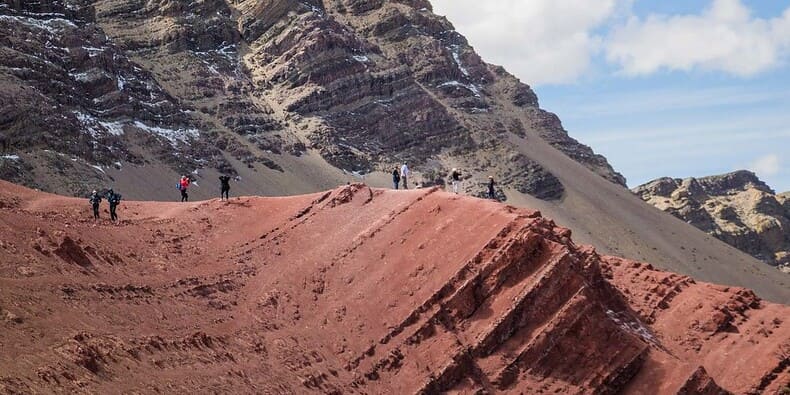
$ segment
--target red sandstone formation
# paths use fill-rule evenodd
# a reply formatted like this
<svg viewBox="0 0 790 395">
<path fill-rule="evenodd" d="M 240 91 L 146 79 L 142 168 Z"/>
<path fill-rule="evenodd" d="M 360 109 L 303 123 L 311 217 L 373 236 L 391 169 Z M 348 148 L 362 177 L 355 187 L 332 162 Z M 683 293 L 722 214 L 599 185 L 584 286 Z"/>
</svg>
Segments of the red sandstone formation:
<svg viewBox="0 0 790 395">
<path fill-rule="evenodd" d="M 431 190 L 387 191 L 353 185 L 325 193 L 284 198 L 239 198 L 190 203 L 122 202 L 119 225 L 92 222 L 86 201 L 42 194 L 2 182 L 0 198 L 0 393 L 54 392 L 185 392 L 191 390 L 234 393 L 593 393 L 676 394 L 783 393 L 790 384 L 790 307 L 763 302 L 750 290 L 699 283 L 690 278 L 652 269 L 650 265 L 599 255 L 591 248 L 574 245 L 569 232 L 536 212 Z"/>
</svg>

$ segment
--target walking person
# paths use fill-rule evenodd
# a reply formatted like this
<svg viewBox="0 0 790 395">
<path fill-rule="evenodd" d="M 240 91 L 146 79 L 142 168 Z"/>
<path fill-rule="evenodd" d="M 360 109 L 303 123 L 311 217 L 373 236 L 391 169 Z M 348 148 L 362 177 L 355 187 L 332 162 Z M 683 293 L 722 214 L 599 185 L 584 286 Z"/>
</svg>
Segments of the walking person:
<svg viewBox="0 0 790 395">
<path fill-rule="evenodd" d="M 113 189 L 109 189 L 106 194 L 106 198 L 108 201 L 110 209 L 111 220 L 114 222 L 117 221 L 118 217 L 116 211 L 117 207 L 121 200 L 121 195 L 114 192 Z"/>
<path fill-rule="evenodd" d="M 92 206 L 94 219 L 98 220 L 99 218 L 100 220 L 99 211 L 100 203 L 102 199 L 101 195 L 95 190 L 93 190 L 89 200 Z"/>
<path fill-rule="evenodd" d="M 229 182 L 231 178 L 230 176 L 224 175 L 219 177 L 219 179 L 221 183 L 221 200 L 226 199 L 224 200 L 229 200 L 229 193 L 230 187 Z"/>
<path fill-rule="evenodd" d="M 400 170 L 400 176 L 402 183 L 403 189 L 408 189 L 408 178 L 410 175 L 410 171 L 408 167 L 406 162 L 404 162 Z"/>
<path fill-rule="evenodd" d="M 400 173 L 397 167 L 397 166 L 393 169 L 392 176 L 392 182 L 393 180 L 394 189 L 398 190 L 399 189 L 400 177 Z"/>
<path fill-rule="evenodd" d="M 457 195 L 460 184 L 461 178 L 461 173 L 455 168 L 453 168 L 451 173 L 451 177 L 453 192 Z"/>
<path fill-rule="evenodd" d="M 187 202 L 189 197 L 187 191 L 190 184 L 190 180 L 185 174 L 180 180 L 178 184 L 179 189 L 181 193 L 181 202 Z"/>
<path fill-rule="evenodd" d="M 496 184 L 494 180 L 493 176 L 489 176 L 488 185 L 488 198 L 491 199 L 496 200 L 495 187 Z"/>
</svg>

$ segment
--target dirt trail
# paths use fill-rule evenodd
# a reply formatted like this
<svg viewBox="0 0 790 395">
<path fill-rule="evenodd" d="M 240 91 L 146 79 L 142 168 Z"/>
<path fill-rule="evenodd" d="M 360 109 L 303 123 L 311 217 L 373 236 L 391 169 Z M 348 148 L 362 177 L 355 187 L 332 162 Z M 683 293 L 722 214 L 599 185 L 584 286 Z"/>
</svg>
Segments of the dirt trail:
<svg viewBox="0 0 790 395">
<path fill-rule="evenodd" d="M 245 197 L 189 203 L 123 202 L 120 223 L 93 222 L 84 200 L 40 194 L 3 182 L 0 197 L 0 392 L 140 393 L 201 391 L 228 393 L 429 393 L 448 392 L 573 393 L 606 392 L 697 393 L 724 389 L 738 393 L 776 393 L 790 384 L 788 307 L 760 301 L 751 291 L 696 282 L 690 278 L 656 270 L 646 264 L 598 255 L 592 248 L 575 246 L 568 231 L 533 211 L 430 190 L 388 191 L 353 185 L 315 194 L 282 198 Z"/>
</svg>

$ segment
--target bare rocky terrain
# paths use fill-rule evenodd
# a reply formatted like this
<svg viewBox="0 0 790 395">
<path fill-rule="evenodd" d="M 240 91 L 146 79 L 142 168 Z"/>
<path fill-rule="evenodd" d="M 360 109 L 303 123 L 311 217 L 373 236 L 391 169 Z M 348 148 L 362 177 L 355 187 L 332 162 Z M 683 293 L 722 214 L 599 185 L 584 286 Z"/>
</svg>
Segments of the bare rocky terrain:
<svg viewBox="0 0 790 395">
<path fill-rule="evenodd" d="M 175 182 L 183 173 L 194 177 L 190 198 L 200 200 L 218 196 L 217 176 L 222 173 L 233 175 L 232 194 L 286 195 L 310 193 L 357 181 L 387 188 L 392 167 L 407 160 L 414 171 L 413 185 L 442 185 L 453 166 L 463 170 L 462 193 L 480 196 L 489 174 L 498 180 L 498 196 L 517 206 L 536 208 L 575 232 L 577 240 L 596 246 L 602 252 L 644 261 L 707 281 L 747 286 L 767 298 L 778 297 L 772 289 L 789 287 L 755 259 L 666 214 L 653 209 L 624 188 L 625 180 L 602 157 L 568 135 L 557 116 L 540 108 L 535 93 L 501 67 L 485 63 L 445 18 L 433 14 L 429 2 L 414 0 L 201 0 L 188 3 L 168 0 L 2 0 L 0 8 L 0 137 L 9 147 L 0 157 L 0 178 L 45 191 L 85 197 L 91 189 L 113 187 L 129 200 L 179 200 Z"/>
<path fill-rule="evenodd" d="M 634 192 L 647 202 L 673 215 L 731 245 L 790 274 L 790 197 L 789 193 L 777 194 L 753 173 L 746 171 L 740 171 L 717 176 L 683 179 L 661 178 L 635 188 Z"/>
<path fill-rule="evenodd" d="M 0 393 L 177 393 L 196 391 L 218 393 L 471 393 L 780 394 L 790 390 L 790 307 L 764 301 L 749 289 L 699 282 L 689 277 L 655 269 L 653 265 L 604 255 L 572 241 L 571 232 L 535 211 L 431 189 L 393 191 L 356 184 L 314 194 L 278 198 L 244 197 L 188 203 L 123 201 L 118 222 L 91 219 L 83 200 L 41 193 L 0 181 L 0 386 Z"/>
<path fill-rule="evenodd" d="M 323 182 L 313 180 L 315 190 L 337 183 L 336 173 L 389 172 L 394 165 L 408 160 L 426 185 L 441 182 L 450 167 L 463 165 L 472 185 L 493 173 L 503 186 L 544 199 L 561 199 L 564 185 L 549 170 L 507 142 L 507 135 L 527 136 L 527 130 L 609 180 L 624 185 L 625 181 L 602 157 L 568 136 L 557 117 L 540 109 L 534 92 L 500 67 L 485 64 L 447 20 L 432 13 L 428 1 L 390 1 L 200 0 L 187 5 L 182 1 L 76 0 L 8 1 L 0 2 L 0 27 L 5 41 L 0 54 L 0 103 L 5 117 L 0 124 L 18 159 L 3 161 L 0 177 L 47 191 L 78 195 L 114 182 L 126 185 L 113 171 L 128 167 L 148 167 L 159 173 L 192 174 L 199 180 L 204 170 L 244 175 L 249 184 L 265 185 L 282 173 L 291 178 L 309 178 L 303 167 L 313 167 L 325 175 Z M 269 188 L 268 194 L 294 193 L 290 189 Z M 153 198 L 148 191 L 133 191 L 134 196 Z M 325 162 L 315 167 L 315 157 Z"/>
</svg>

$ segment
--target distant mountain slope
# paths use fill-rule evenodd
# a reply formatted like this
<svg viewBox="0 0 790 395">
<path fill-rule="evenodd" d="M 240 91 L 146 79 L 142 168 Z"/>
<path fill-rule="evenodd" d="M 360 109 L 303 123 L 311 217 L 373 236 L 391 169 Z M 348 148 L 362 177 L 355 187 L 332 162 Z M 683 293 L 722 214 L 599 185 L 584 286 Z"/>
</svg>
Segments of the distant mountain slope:
<svg viewBox="0 0 790 395">
<path fill-rule="evenodd" d="M 710 177 L 681 179 L 663 178 L 655 180 L 635 188 L 634 192 L 647 202 L 673 215 L 735 247 L 785 271 L 790 273 L 790 200 L 788 194 L 777 194 L 753 173 L 746 171 L 738 171 L 732 173 Z"/>
<path fill-rule="evenodd" d="M 573 242 L 568 231 L 536 212 L 431 189 L 404 191 L 373 189 L 357 184 L 309 195 L 275 198 L 246 197 L 190 203 L 125 201 L 121 204 L 119 224 L 90 220 L 83 200 L 39 193 L 0 181 L 0 388 L 0 392 L 21 393 L 215 392 L 220 393 L 579 393 L 670 394 L 780 393 L 790 382 L 787 366 L 790 349 L 789 307 L 762 301 L 750 290 L 698 282 L 689 277 L 655 270 L 650 265 L 603 255 Z M 773 296 L 790 298 L 786 288 Z"/>
<path fill-rule="evenodd" d="M 0 57 L 0 91 L 4 115 L 1 128 L 21 158 L 3 165 L 0 177 L 52 191 L 77 194 L 111 181 L 106 170 L 126 166 L 163 166 L 181 174 L 203 169 L 245 174 L 248 180 L 265 184 L 278 171 L 294 178 L 305 177 L 299 166 L 289 166 L 305 155 L 319 155 L 331 165 L 326 167 L 355 172 L 388 171 L 395 164 L 408 160 L 428 184 L 438 181 L 452 167 L 462 165 L 473 180 L 483 181 L 488 174 L 495 174 L 502 184 L 545 199 L 559 199 L 564 188 L 547 168 L 513 149 L 506 139 L 509 134 L 524 135 L 526 128 L 534 128 L 547 142 L 601 175 L 624 186 L 624 180 L 601 156 L 569 137 L 555 116 L 538 109 L 535 93 L 499 67 L 485 64 L 447 20 L 432 14 L 428 2 L 375 1 L 207 0 L 186 4 L 180 1 L 67 0 L 34 2 L 4 1 L 0 6 L 0 29 L 6 39 Z M 495 157 L 507 157 L 508 161 L 491 161 Z"/>
</svg>

